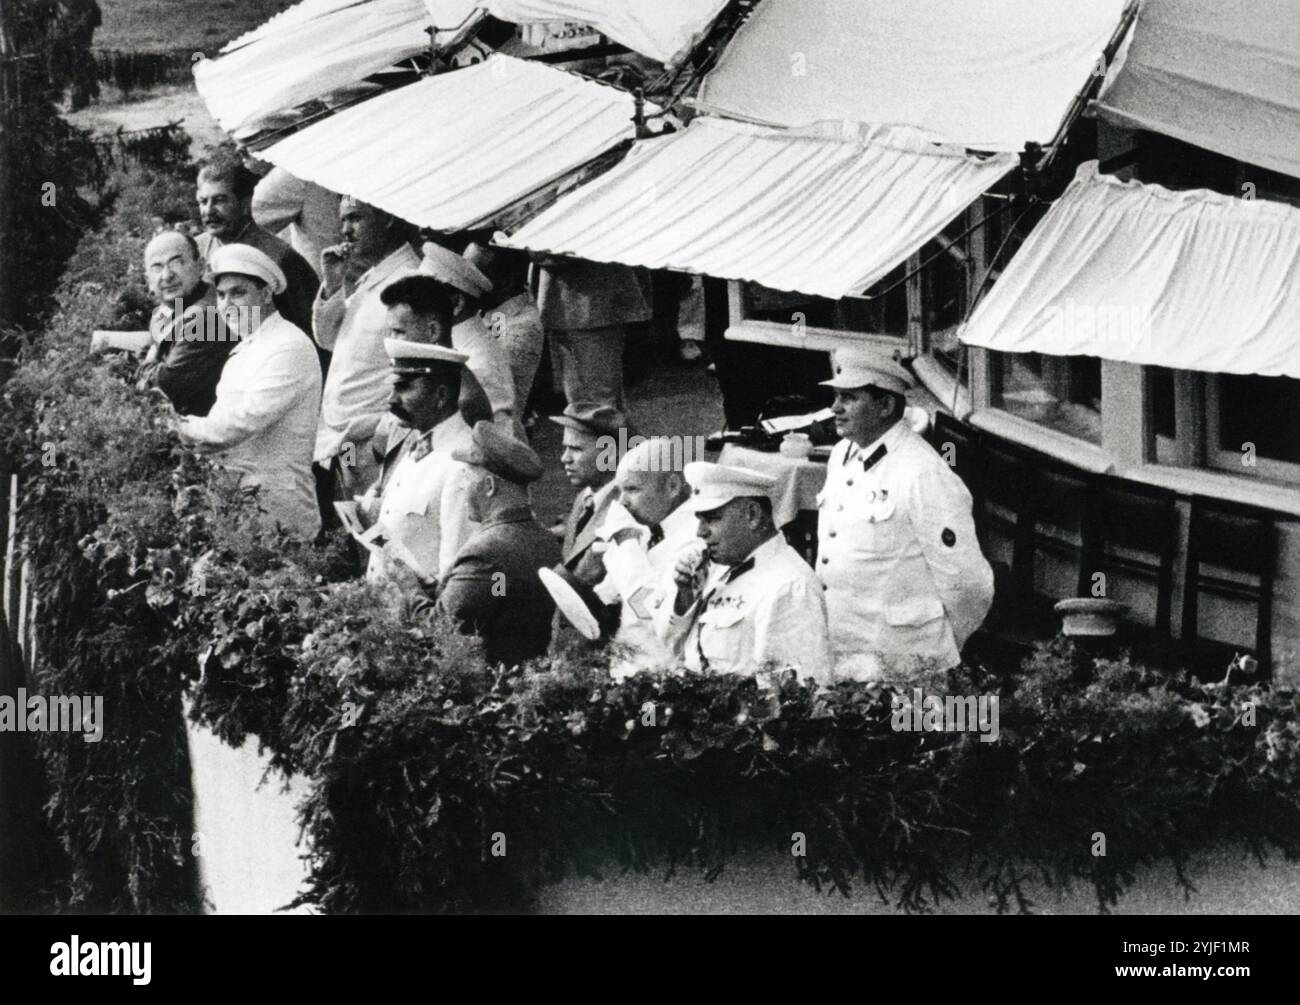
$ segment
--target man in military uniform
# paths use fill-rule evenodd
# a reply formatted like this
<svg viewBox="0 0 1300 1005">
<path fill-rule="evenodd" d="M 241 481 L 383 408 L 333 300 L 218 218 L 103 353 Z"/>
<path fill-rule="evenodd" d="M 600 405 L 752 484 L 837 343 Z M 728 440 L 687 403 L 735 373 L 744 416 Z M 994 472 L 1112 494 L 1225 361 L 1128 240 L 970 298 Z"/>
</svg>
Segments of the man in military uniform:
<svg viewBox="0 0 1300 1005">
<path fill-rule="evenodd" d="M 472 472 L 452 456 L 455 450 L 468 446 L 471 432 L 458 409 L 461 375 L 466 355 L 436 344 L 389 338 L 384 340 L 394 374 L 388 409 L 405 428 L 389 442 L 378 479 L 359 502 L 358 515 L 364 524 L 382 523 L 385 542 L 379 555 L 372 553 L 366 578 L 376 582 L 390 582 L 399 573 L 392 563 L 416 564 L 413 570 L 422 581 L 434 581 L 449 569 L 454 557 L 473 531 L 467 501 Z"/>
<path fill-rule="evenodd" d="M 970 492 L 944 461 L 903 419 L 904 394 L 913 384 L 907 369 L 879 352 L 854 350 L 837 353 L 833 379 L 822 382 L 835 390 L 834 417 L 840 440 L 829 458 L 826 484 L 819 498 L 819 546 L 816 572 L 824 584 L 836 674 L 851 679 L 896 679 L 925 664 L 944 669 L 959 662 L 961 646 L 987 615 L 993 596 L 993 573 L 976 540 Z"/>
<path fill-rule="evenodd" d="M 702 550 L 680 556 L 673 571 L 675 592 L 664 597 L 655 616 L 656 628 L 687 668 L 745 674 L 793 668 L 803 677 L 825 683 L 831 676 L 826 610 L 818 578 L 779 532 L 773 520 L 770 494 L 776 481 L 768 475 L 745 468 L 693 461 L 684 468 L 692 494 L 684 506 L 697 517 Z"/>
<path fill-rule="evenodd" d="M 549 642 L 554 605 L 537 575 L 538 568 L 551 568 L 559 559 L 559 544 L 537 521 L 529 504 L 528 485 L 540 478 L 544 467 L 535 453 L 500 426 L 482 420 L 473 428 L 470 444 L 453 452 L 454 460 L 470 466 L 473 472 L 467 495 L 470 516 L 480 527 L 459 551 L 437 594 L 437 607 L 452 617 L 464 632 L 481 636 L 488 663 L 512 666 L 545 653 Z"/>
</svg>

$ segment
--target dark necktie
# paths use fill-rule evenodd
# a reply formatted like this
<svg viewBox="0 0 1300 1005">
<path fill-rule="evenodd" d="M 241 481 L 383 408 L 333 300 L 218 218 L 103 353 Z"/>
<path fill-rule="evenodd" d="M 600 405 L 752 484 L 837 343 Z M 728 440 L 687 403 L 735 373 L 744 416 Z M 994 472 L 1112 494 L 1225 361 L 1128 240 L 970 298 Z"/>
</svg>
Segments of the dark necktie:
<svg viewBox="0 0 1300 1005">
<path fill-rule="evenodd" d="M 659 524 L 652 524 L 650 528 L 649 544 L 647 550 L 651 549 L 663 541 L 664 535 L 662 528 Z"/>
<path fill-rule="evenodd" d="M 594 497 L 588 495 L 584 502 L 583 508 L 576 521 L 574 531 L 574 536 L 576 537 L 581 534 L 583 530 L 593 517 L 595 509 Z"/>
</svg>

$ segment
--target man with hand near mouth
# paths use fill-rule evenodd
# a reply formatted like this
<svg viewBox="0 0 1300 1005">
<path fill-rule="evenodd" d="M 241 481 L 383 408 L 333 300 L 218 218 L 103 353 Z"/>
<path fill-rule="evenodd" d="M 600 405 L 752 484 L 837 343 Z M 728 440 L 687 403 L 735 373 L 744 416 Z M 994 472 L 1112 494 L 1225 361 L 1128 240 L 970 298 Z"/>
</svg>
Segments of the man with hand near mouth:
<svg viewBox="0 0 1300 1005">
<path fill-rule="evenodd" d="M 687 668 L 746 674 L 793 668 L 802 676 L 827 684 L 831 674 L 826 612 L 821 586 L 812 570 L 780 534 L 773 520 L 770 494 L 776 481 L 769 476 L 746 468 L 694 461 L 684 468 L 692 493 L 683 507 L 696 517 L 703 550 L 681 554 L 672 573 L 676 589 L 657 610 L 654 626 Z"/>
</svg>

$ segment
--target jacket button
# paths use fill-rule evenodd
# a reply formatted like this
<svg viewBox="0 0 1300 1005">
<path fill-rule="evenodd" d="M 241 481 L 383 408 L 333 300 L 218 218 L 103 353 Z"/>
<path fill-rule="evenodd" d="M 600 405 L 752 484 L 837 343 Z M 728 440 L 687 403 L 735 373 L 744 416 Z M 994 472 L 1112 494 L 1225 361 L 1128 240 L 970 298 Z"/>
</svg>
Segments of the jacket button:
<svg viewBox="0 0 1300 1005">
<path fill-rule="evenodd" d="M 833 530 L 830 530 L 828 537 L 833 538 L 837 536 L 837 532 Z"/>
<path fill-rule="evenodd" d="M 854 480 L 852 479 L 848 479 L 846 483 L 850 487 L 854 485 Z"/>
<path fill-rule="evenodd" d="M 827 558 L 829 557 L 822 557 L 821 560 L 822 564 L 828 564 L 829 559 Z"/>
<path fill-rule="evenodd" d="M 823 583 L 822 585 L 823 591 L 827 591 L 828 589 L 828 585 Z"/>
<path fill-rule="evenodd" d="M 836 506 L 837 513 L 838 512 L 842 512 L 844 508 L 842 504 Z"/>
</svg>

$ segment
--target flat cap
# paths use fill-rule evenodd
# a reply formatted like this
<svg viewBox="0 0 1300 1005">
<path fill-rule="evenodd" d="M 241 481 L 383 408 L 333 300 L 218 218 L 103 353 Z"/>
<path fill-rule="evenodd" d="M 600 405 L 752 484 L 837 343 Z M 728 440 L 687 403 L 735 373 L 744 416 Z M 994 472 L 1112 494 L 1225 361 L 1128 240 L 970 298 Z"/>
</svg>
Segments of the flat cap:
<svg viewBox="0 0 1300 1005">
<path fill-rule="evenodd" d="M 489 279 L 477 268 L 460 255 L 432 242 L 427 242 L 422 245 L 423 258 L 419 267 L 420 272 L 477 299 L 492 291 L 493 286 Z"/>
<path fill-rule="evenodd" d="M 627 429 L 627 421 L 623 413 L 613 406 L 603 403 L 578 401 L 568 404 L 561 415 L 551 417 L 551 421 L 565 427 L 574 429 L 598 436 L 605 435 L 617 437 L 620 431 Z"/>
<path fill-rule="evenodd" d="M 417 342 L 404 339 L 384 338 L 384 347 L 390 359 L 392 371 L 397 374 L 415 375 L 435 373 L 447 365 L 463 366 L 468 358 L 467 354 L 433 343 Z"/>
<path fill-rule="evenodd" d="M 693 492 L 685 504 L 688 511 L 698 514 L 714 511 L 734 499 L 749 497 L 769 497 L 777 479 L 766 474 L 743 467 L 696 461 L 686 464 L 684 471 L 685 477 Z"/>
<path fill-rule="evenodd" d="M 214 279 L 224 274 L 239 274 L 259 279 L 271 288 L 273 295 L 283 293 L 287 285 L 284 273 L 276 263 L 263 252 L 247 244 L 234 243 L 223 245 L 214 252 L 209 261 L 209 271 Z"/>
<path fill-rule="evenodd" d="M 543 465 L 537 454 L 528 446 L 518 441 L 511 434 L 492 422 L 484 420 L 476 423 L 472 430 L 470 448 L 459 448 L 452 453 L 453 459 L 484 468 L 494 474 L 513 482 L 524 484 L 533 482 L 540 478 L 543 472 Z"/>
<path fill-rule="evenodd" d="M 882 351 L 863 349 L 836 350 L 832 359 L 834 376 L 829 380 L 819 382 L 824 386 L 840 389 L 853 389 L 870 386 L 903 394 L 914 385 L 912 376 L 903 366 Z"/>
</svg>

